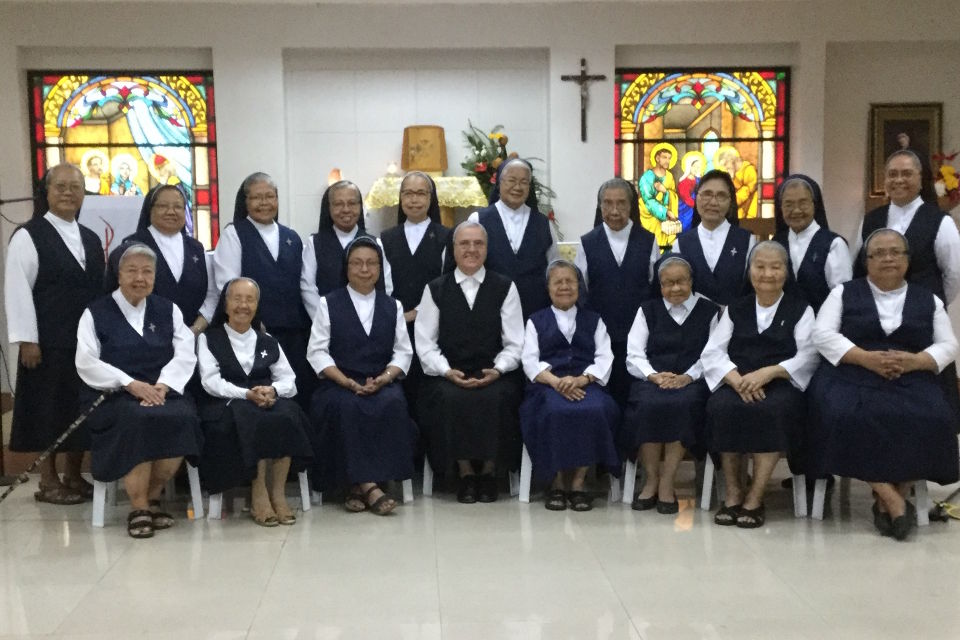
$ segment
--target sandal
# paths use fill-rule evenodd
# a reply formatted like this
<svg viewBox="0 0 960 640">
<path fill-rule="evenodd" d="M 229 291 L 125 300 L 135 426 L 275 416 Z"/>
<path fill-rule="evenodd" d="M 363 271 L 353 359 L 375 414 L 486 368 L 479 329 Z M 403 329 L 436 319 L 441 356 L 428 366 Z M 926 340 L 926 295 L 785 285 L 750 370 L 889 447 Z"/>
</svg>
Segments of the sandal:
<svg viewBox="0 0 960 640">
<path fill-rule="evenodd" d="M 573 511 L 580 512 L 584 512 L 592 510 L 593 506 L 592 501 L 593 503 L 592 497 L 587 493 L 583 491 L 570 491 L 568 498 L 570 507 Z"/>
<path fill-rule="evenodd" d="M 365 500 L 365 494 L 357 488 L 350 491 L 345 498 L 344 506 L 347 511 L 353 513 L 357 513 L 365 511 L 368 508 Z"/>
<path fill-rule="evenodd" d="M 160 500 L 150 500 L 148 503 L 152 514 L 154 530 L 161 530 L 171 528 L 175 523 L 174 517 L 170 514 L 159 510 L 161 508 L 161 504 Z"/>
<path fill-rule="evenodd" d="M 724 505 L 719 509 L 715 515 L 714 520 L 715 524 L 722 526 L 732 526 L 737 525 L 737 519 L 740 513 L 742 505 L 739 504 L 730 506 Z"/>
<path fill-rule="evenodd" d="M 741 507 L 736 519 L 736 526 L 739 528 L 750 529 L 762 527 L 765 522 L 765 507 L 762 502 L 756 509 L 745 509 Z"/>
<path fill-rule="evenodd" d="M 371 493 L 375 490 L 379 488 L 378 485 L 372 485 L 364 494 L 363 499 L 368 509 L 376 515 L 384 516 L 389 514 L 395 509 L 397 505 L 396 501 L 385 492 L 372 503 L 367 502 Z"/>
<path fill-rule="evenodd" d="M 85 499 L 80 493 L 66 486 L 62 485 L 48 486 L 41 483 L 39 486 L 39 490 L 34 493 L 34 497 L 37 502 L 41 502 L 58 505 L 74 505 L 83 503 Z"/>
<path fill-rule="evenodd" d="M 128 515 L 128 523 L 127 527 L 129 536 L 136 539 L 142 539 L 154 537 L 153 514 L 148 510 L 133 510 Z"/>
<path fill-rule="evenodd" d="M 92 500 L 94 493 L 94 489 L 93 485 L 81 477 L 71 478 L 65 478 L 62 481 L 62 485 L 73 492 L 81 495 L 84 499 L 88 501 Z"/>
<path fill-rule="evenodd" d="M 291 511 L 281 512 L 275 510 L 277 514 L 277 520 L 280 525 L 292 525 L 296 523 L 297 519 L 295 515 Z"/>
<path fill-rule="evenodd" d="M 874 526 L 882 536 L 892 536 L 892 520 L 889 513 L 880 511 L 879 504 L 875 501 L 872 506 L 873 520 Z"/>
<path fill-rule="evenodd" d="M 250 514 L 254 522 L 259 525 L 265 527 L 275 527 L 279 525 L 279 521 L 275 515 L 264 516 L 260 516 L 255 513 L 251 510 Z"/>
<path fill-rule="evenodd" d="M 552 489 L 547 495 L 545 503 L 545 508 L 552 511 L 562 511 L 567 509 L 567 498 L 565 492 L 560 489 Z"/>
</svg>

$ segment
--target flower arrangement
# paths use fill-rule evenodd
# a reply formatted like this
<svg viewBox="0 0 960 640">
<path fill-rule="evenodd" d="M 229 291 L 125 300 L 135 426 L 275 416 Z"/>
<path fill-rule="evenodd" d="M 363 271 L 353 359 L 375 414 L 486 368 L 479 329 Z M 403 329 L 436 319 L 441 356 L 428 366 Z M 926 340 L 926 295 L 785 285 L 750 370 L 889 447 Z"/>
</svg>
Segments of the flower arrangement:
<svg viewBox="0 0 960 640">
<path fill-rule="evenodd" d="M 504 134 L 502 125 L 497 125 L 488 133 L 474 125 L 468 119 L 468 129 L 462 132 L 467 148 L 467 155 L 461 165 L 467 175 L 476 177 L 485 195 L 489 198 L 492 190 L 496 184 L 498 168 L 507 160 L 520 157 L 517 152 L 507 152 L 508 137 Z M 535 171 L 531 181 L 531 188 L 536 195 L 540 210 L 547 216 L 559 241 L 563 239 L 551 200 L 557 196 L 549 186 L 538 180 Z M 532 163 L 543 161 L 538 158 L 524 158 Z"/>
<path fill-rule="evenodd" d="M 942 199 L 946 199 L 947 205 L 952 208 L 960 204 L 960 175 L 958 175 L 958 167 L 951 164 L 960 152 L 955 152 L 949 155 L 940 152 L 932 156 L 936 168 L 934 185 L 938 198 Z"/>
</svg>

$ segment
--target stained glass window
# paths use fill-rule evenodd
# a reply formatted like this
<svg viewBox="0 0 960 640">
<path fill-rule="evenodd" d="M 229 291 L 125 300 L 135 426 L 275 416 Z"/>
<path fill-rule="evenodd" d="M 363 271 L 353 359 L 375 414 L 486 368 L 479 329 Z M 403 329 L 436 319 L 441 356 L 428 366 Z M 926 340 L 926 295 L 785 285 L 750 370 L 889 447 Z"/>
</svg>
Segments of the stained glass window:
<svg viewBox="0 0 960 640">
<path fill-rule="evenodd" d="M 617 69 L 615 83 L 615 174 L 636 183 L 640 192 L 644 226 L 655 232 L 661 245 L 671 244 L 676 233 L 689 227 L 693 212 L 693 192 L 702 174 L 714 168 L 729 171 L 736 187 L 741 225 L 764 237 L 773 233 L 774 189 L 788 172 L 788 130 L 789 68 L 728 70 Z"/>
<path fill-rule="evenodd" d="M 211 72 L 103 73 L 73 73 L 33 71 L 28 73 L 34 175 L 40 179 L 49 168 L 64 161 L 76 164 L 84 173 L 88 193 L 109 196 L 142 195 L 157 184 L 179 184 L 188 196 L 187 230 L 209 249 L 216 245 L 219 233 L 219 224 L 213 78 Z"/>
</svg>

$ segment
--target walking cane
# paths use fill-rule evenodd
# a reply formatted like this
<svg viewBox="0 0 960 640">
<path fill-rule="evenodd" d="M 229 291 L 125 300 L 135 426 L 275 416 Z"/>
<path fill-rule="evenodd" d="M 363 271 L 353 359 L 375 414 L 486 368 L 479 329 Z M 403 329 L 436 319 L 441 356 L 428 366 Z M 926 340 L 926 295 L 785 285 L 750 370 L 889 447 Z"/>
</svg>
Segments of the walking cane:
<svg viewBox="0 0 960 640">
<path fill-rule="evenodd" d="M 0 496 L 0 504 L 19 486 L 28 481 L 30 473 L 35 469 L 65 441 L 93 412 L 113 391 L 105 391 L 60 435 L 54 443 L 41 453 L 39 457 L 24 470 L 14 481 Z"/>
</svg>

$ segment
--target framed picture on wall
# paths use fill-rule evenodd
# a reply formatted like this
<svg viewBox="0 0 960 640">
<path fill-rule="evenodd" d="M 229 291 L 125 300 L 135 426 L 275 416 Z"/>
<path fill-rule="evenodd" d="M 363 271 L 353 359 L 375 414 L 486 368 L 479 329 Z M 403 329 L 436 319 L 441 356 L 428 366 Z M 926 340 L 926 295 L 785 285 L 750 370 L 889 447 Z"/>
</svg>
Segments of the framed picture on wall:
<svg viewBox="0 0 960 640">
<path fill-rule="evenodd" d="M 871 178 L 870 196 L 884 196 L 885 159 L 899 149 L 907 148 L 918 154 L 924 167 L 928 172 L 931 155 L 941 149 L 942 141 L 942 103 L 894 103 L 892 104 L 871 104 L 870 111 L 869 174 Z"/>
</svg>

